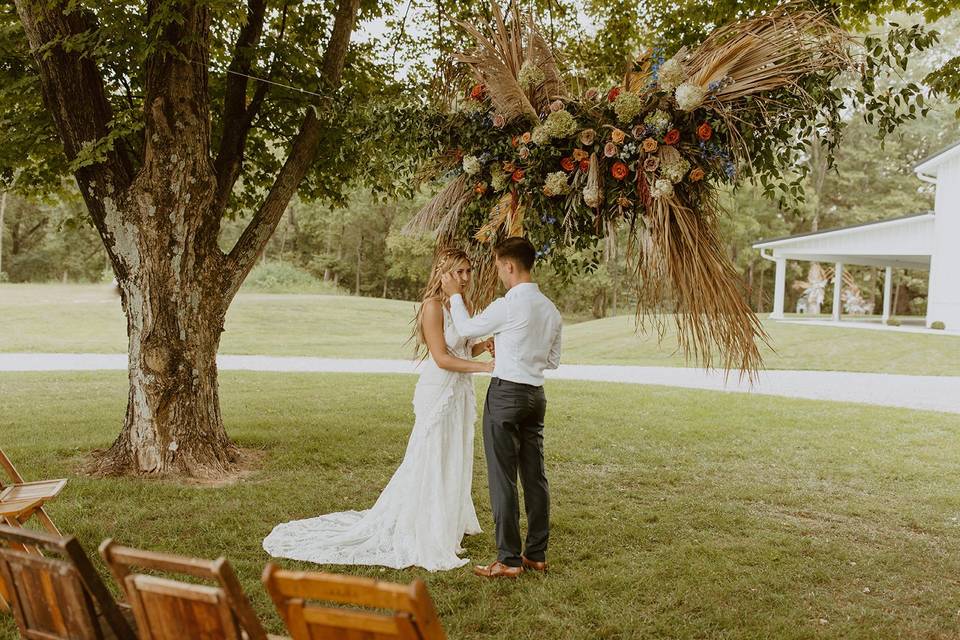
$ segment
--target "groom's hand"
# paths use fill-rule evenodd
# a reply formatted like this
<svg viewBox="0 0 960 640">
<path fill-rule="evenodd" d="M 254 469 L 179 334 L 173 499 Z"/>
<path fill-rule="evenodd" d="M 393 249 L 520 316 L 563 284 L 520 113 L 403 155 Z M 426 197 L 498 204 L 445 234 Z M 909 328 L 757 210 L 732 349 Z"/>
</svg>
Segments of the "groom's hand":
<svg viewBox="0 0 960 640">
<path fill-rule="evenodd" d="M 488 338 L 483 344 L 484 350 L 489 353 L 491 357 L 495 357 L 495 342 L 493 338 Z"/>
<path fill-rule="evenodd" d="M 444 292 L 448 297 L 458 294 L 462 294 L 462 288 L 459 281 L 453 274 L 448 272 L 441 276 L 441 285 Z"/>
</svg>

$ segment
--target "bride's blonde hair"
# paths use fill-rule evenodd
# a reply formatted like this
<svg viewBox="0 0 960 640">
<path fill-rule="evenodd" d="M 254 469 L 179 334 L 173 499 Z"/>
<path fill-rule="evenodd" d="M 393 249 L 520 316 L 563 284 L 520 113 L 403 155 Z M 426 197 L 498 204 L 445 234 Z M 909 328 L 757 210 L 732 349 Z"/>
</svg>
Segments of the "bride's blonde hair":
<svg viewBox="0 0 960 640">
<path fill-rule="evenodd" d="M 423 314 L 424 304 L 429 300 L 434 299 L 440 301 L 442 305 L 447 306 L 449 299 L 442 289 L 441 278 L 445 273 L 451 272 L 463 261 L 470 263 L 469 255 L 463 250 L 455 247 L 448 247 L 439 250 L 435 256 L 428 281 L 421 295 L 421 301 L 418 307 L 414 321 L 414 329 L 412 337 L 415 342 L 415 354 L 420 355 L 426 355 L 426 342 L 423 327 Z"/>
</svg>

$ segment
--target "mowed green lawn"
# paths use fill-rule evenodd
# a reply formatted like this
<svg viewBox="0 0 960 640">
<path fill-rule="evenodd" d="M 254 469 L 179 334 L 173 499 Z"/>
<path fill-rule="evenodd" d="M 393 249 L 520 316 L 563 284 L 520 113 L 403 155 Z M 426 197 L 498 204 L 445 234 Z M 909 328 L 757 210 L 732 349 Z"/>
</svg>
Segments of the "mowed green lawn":
<svg viewBox="0 0 960 640">
<path fill-rule="evenodd" d="M 409 302 L 358 297 L 293 294 L 240 293 L 228 313 L 220 353 L 228 354 L 296 355 L 341 358 L 411 358 L 412 345 L 409 341 L 415 305 Z M 78 352 L 123 353 L 126 349 L 125 323 L 118 297 L 105 285 L 0 285 L 0 352 Z M 923 375 L 960 375 L 960 336 L 795 325 L 765 321 L 772 349 L 763 348 L 768 369 L 800 369 L 866 371 Z M 564 363 L 678 366 L 690 365 L 679 351 L 672 330 L 659 343 L 655 329 L 637 334 L 633 316 L 621 316 L 566 326 L 563 359 Z"/>
<path fill-rule="evenodd" d="M 552 572 L 546 576 L 528 575 L 516 582 L 484 582 L 465 569 L 442 573 L 334 567 L 339 571 L 397 581 L 425 578 L 451 638 L 571 639 L 588 638 L 954 638 L 960 636 L 960 497 L 957 489 L 960 418 L 951 415 L 831 403 L 597 383 L 550 382 L 546 451 L 553 498 Z M 108 445 L 118 430 L 127 393 L 123 372 L 0 374 L 0 442 L 28 478 L 70 477 L 69 485 L 49 510 L 63 530 L 77 535 L 91 554 L 107 535 L 132 545 L 209 557 L 228 555 L 270 631 L 281 632 L 280 622 L 258 581 L 267 558 L 259 543 L 276 522 L 371 505 L 402 457 L 413 418 L 410 401 L 416 377 L 226 373 L 221 376 L 223 413 L 232 437 L 244 447 L 260 451 L 260 467 L 241 481 L 222 488 L 133 479 L 94 479 L 77 475 L 77 467 L 90 449 Z M 478 437 L 474 496 L 485 532 L 464 542 L 470 558 L 484 563 L 493 557 L 492 525 Z M 0 616 L 0 638 L 15 637 L 10 619 Z M 281 562 L 286 567 L 317 568 L 305 563 Z"/>
</svg>

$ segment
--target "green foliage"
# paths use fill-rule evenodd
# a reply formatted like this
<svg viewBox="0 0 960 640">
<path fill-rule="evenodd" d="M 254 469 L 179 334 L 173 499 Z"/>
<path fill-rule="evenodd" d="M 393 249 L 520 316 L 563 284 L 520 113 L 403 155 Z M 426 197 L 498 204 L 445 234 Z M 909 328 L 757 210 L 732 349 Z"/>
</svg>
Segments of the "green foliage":
<svg viewBox="0 0 960 640">
<path fill-rule="evenodd" d="M 887 325 L 891 326 L 898 327 L 902 325 L 902 321 L 898 318 L 894 317 L 892 317 L 887 320 Z"/>
<path fill-rule="evenodd" d="M 930 328 L 932 329 L 939 330 L 945 330 L 946 328 L 945 323 L 941 321 L 935 321 L 930 324 Z"/>
<path fill-rule="evenodd" d="M 345 293 L 341 289 L 328 282 L 321 281 L 308 272 L 289 263 L 277 261 L 260 262 L 251 272 L 244 283 L 243 290 L 270 293 L 318 293 L 335 295 Z"/>
</svg>

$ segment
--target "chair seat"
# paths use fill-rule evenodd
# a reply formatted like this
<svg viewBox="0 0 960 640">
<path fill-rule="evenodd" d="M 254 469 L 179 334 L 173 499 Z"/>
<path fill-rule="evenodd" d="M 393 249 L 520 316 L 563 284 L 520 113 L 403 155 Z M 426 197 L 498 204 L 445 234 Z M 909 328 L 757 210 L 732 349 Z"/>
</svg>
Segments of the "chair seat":
<svg viewBox="0 0 960 640">
<path fill-rule="evenodd" d="M 23 499 L 0 502 L 0 518 L 9 518 L 19 520 L 25 514 L 30 514 L 42 505 L 45 499 L 40 498 L 34 498 L 32 499 Z"/>
<path fill-rule="evenodd" d="M 38 498 L 44 501 L 51 499 L 60 493 L 67 483 L 67 479 L 60 479 L 56 480 L 52 480 L 21 483 L 8 486 L 0 492 L 0 503 L 6 503 L 6 502 Z"/>
</svg>

